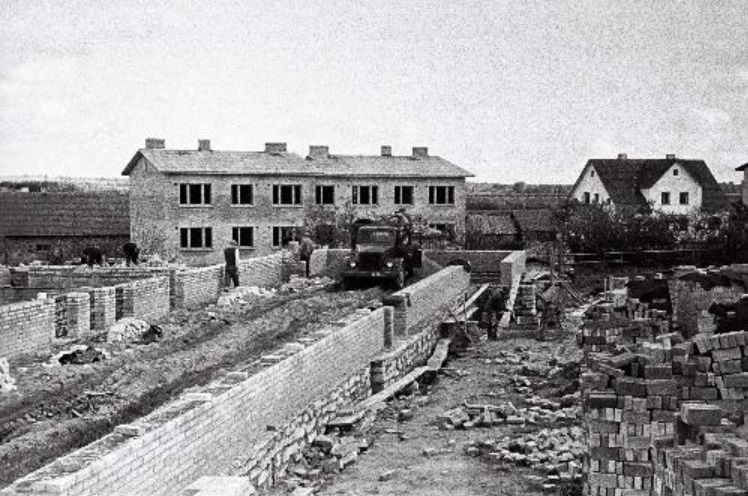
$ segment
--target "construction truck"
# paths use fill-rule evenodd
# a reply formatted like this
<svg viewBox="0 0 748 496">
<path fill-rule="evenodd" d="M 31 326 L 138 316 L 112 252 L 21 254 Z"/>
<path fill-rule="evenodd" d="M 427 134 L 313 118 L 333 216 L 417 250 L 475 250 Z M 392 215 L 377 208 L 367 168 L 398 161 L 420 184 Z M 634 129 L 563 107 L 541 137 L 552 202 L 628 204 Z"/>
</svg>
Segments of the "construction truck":
<svg viewBox="0 0 748 496">
<path fill-rule="evenodd" d="M 383 222 L 357 221 L 351 228 L 351 253 L 347 256 L 339 276 L 339 282 L 343 288 L 348 288 L 353 281 L 370 280 L 379 280 L 390 283 L 396 289 L 402 288 L 408 278 L 412 277 L 422 265 L 422 250 L 407 218 L 403 216 L 395 216 Z"/>
</svg>

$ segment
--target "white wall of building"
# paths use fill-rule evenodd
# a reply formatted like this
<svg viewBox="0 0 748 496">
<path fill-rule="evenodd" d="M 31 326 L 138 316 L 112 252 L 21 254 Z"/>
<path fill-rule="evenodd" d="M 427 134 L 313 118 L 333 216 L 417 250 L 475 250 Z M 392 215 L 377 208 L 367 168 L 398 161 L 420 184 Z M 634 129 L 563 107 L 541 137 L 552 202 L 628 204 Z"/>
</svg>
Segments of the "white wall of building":
<svg viewBox="0 0 748 496">
<path fill-rule="evenodd" d="M 685 214 L 700 210 L 702 203 L 702 188 L 695 179 L 683 167 L 676 163 L 664 173 L 662 177 L 649 189 L 642 189 L 641 192 L 654 209 L 662 212 L 678 214 Z M 670 192 L 670 205 L 662 205 L 662 193 Z M 688 204 L 681 204 L 680 199 L 680 193 L 688 193 Z"/>
<path fill-rule="evenodd" d="M 572 192 L 572 197 L 585 204 L 585 193 L 589 193 L 590 203 L 606 203 L 610 196 L 592 165 L 587 164 L 582 173 L 581 179 Z"/>
</svg>

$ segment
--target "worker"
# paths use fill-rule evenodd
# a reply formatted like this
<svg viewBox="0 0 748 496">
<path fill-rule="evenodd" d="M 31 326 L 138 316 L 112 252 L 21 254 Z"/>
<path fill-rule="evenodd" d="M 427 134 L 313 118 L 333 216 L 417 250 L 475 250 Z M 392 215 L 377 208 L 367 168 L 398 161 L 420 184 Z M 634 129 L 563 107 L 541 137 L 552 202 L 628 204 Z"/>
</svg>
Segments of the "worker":
<svg viewBox="0 0 748 496">
<path fill-rule="evenodd" d="M 138 261 L 139 255 L 140 250 L 136 243 L 130 241 L 123 245 L 122 249 L 125 255 L 126 263 L 128 267 L 132 265 L 138 265 Z"/>
<path fill-rule="evenodd" d="M 86 264 L 91 268 L 95 265 L 103 266 L 104 262 L 104 256 L 101 250 L 98 246 L 87 246 L 83 251 L 82 259 L 82 263 Z"/>
<path fill-rule="evenodd" d="M 310 275 L 310 260 L 313 252 L 315 248 L 315 244 L 306 232 L 302 236 L 300 243 L 300 247 L 299 252 L 301 261 L 305 262 L 305 274 L 308 279 Z"/>
<path fill-rule="evenodd" d="M 227 292 L 230 285 L 231 280 L 236 288 L 239 286 L 239 270 L 238 266 L 240 261 L 240 257 L 238 244 L 235 240 L 231 240 L 228 247 L 224 248 L 224 256 L 226 265 L 225 268 L 225 289 Z"/>
</svg>

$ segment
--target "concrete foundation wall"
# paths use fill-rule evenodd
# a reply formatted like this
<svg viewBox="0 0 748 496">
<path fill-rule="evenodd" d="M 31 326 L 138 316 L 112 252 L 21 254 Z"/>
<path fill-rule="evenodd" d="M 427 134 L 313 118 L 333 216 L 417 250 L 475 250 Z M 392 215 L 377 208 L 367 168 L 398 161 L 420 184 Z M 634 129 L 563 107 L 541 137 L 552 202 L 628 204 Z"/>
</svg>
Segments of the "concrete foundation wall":
<svg viewBox="0 0 748 496">
<path fill-rule="evenodd" d="M 9 358 L 17 354 L 34 352 L 46 349 L 55 337 L 55 302 L 52 298 L 27 302 L 22 302 L 0 307 L 0 357 Z"/>
</svg>

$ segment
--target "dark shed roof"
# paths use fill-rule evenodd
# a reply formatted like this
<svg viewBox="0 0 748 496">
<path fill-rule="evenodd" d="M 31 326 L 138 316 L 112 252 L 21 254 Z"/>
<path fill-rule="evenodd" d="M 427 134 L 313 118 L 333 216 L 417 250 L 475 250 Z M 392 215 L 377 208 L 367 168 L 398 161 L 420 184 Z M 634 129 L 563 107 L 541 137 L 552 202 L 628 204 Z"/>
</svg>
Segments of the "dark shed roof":
<svg viewBox="0 0 748 496">
<path fill-rule="evenodd" d="M 130 236 L 129 199 L 127 192 L 107 191 L 96 192 L 52 193 L 0 192 L 0 236 L 82 236 L 115 235 Z"/>
</svg>

